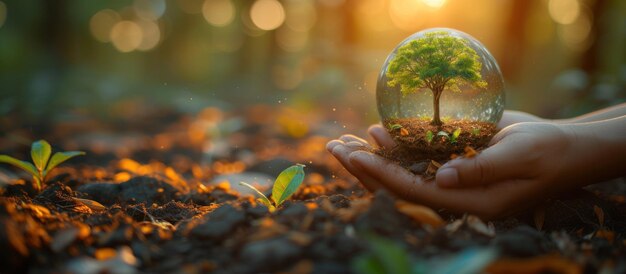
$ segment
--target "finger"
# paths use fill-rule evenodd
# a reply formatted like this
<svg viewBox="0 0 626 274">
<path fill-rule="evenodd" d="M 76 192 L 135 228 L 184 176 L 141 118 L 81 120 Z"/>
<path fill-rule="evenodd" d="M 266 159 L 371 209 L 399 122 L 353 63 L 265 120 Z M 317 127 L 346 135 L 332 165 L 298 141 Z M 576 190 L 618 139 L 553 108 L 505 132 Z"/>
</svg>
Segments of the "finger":
<svg viewBox="0 0 626 274">
<path fill-rule="evenodd" d="M 333 148 L 338 145 L 343 145 L 344 143 L 343 141 L 337 140 L 332 140 L 327 143 L 326 148 L 328 151 L 332 153 Z"/>
<path fill-rule="evenodd" d="M 370 150 L 372 149 L 372 146 L 365 140 L 353 135 L 344 135 L 340 137 L 340 140 L 350 147 L 358 148 Z"/>
<path fill-rule="evenodd" d="M 368 132 L 373 138 L 379 147 L 384 147 L 389 149 L 395 147 L 396 145 L 392 138 L 387 131 L 387 130 L 380 125 L 373 125 L 369 127 Z"/>
<path fill-rule="evenodd" d="M 436 184 L 442 187 L 470 187 L 491 184 L 512 179 L 523 179 L 528 178 L 529 172 L 528 173 L 527 147 L 522 139 L 513 144 L 505 138 L 502 141 L 486 149 L 476 156 L 471 158 L 458 158 L 450 161 L 438 169 L 436 176 Z"/>
<path fill-rule="evenodd" d="M 543 119 L 528 113 L 518 111 L 506 110 L 505 110 L 502 117 L 499 122 L 497 126 L 497 128 L 504 128 L 517 123 L 526 122 L 539 122 L 543 121 Z"/>
<path fill-rule="evenodd" d="M 356 177 L 363 185 L 367 189 L 372 192 L 376 191 L 376 190 L 381 188 L 381 185 L 375 180 L 365 174 L 365 173 L 361 172 L 352 165 L 349 160 L 349 156 L 354 150 L 347 147 L 341 144 L 336 144 L 333 148 L 331 152 L 334 157 L 343 165 L 345 169 Z"/>
</svg>

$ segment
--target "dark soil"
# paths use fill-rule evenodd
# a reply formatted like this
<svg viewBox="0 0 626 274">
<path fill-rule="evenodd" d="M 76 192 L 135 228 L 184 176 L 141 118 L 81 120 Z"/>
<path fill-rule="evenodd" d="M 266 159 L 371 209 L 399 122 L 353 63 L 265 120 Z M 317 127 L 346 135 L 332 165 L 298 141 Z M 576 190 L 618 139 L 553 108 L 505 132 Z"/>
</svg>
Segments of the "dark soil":
<svg viewBox="0 0 626 274">
<path fill-rule="evenodd" d="M 479 151 L 485 148 L 490 140 L 497 132 L 494 124 L 486 122 L 463 120 L 452 120 L 444 122 L 444 124 L 440 126 L 433 125 L 427 120 L 415 118 L 399 118 L 395 119 L 386 119 L 383 123 L 398 146 L 391 148 L 380 148 L 376 152 L 380 155 L 396 162 L 414 173 L 426 175 L 429 164 L 433 161 L 439 164 L 443 164 L 457 155 L 463 155 L 468 147 L 476 151 Z M 456 139 L 452 140 L 453 133 L 460 128 L 460 133 Z M 449 136 L 437 134 L 444 131 Z M 428 138 L 428 132 L 432 133 L 432 139 Z M 392 125 L 399 125 L 400 127 L 393 128 Z"/>
<path fill-rule="evenodd" d="M 22 172 L 2 166 L 1 173 L 12 180 L 0 190 L 0 273 L 354 273 L 353 261 L 381 251 L 373 244 L 372 237 L 387 239 L 401 248 L 415 262 L 429 262 L 450 265 L 449 257 L 468 250 L 493 249 L 498 255 L 490 264 L 491 273 L 506 273 L 527 266 L 539 266 L 542 272 L 561 273 L 563 269 L 592 273 L 601 271 L 626 272 L 626 182 L 620 180 L 612 184 L 579 191 L 541 204 L 516 216 L 485 223 L 472 215 L 458 216 L 442 211 L 435 212 L 443 218 L 443 225 L 435 226 L 398 211 L 397 199 L 384 191 L 370 194 L 323 149 L 329 136 L 339 136 L 337 132 L 327 133 L 335 117 L 318 126 L 311 125 L 309 133 L 303 137 L 292 137 L 273 124 L 278 111 L 265 108 L 253 108 L 237 117 L 245 117 L 245 126 L 224 140 L 228 145 L 225 151 L 207 150 L 203 146 L 206 139 L 197 140 L 195 136 L 181 130 L 207 118 L 206 114 L 191 117 L 176 113 L 164 124 L 144 123 L 158 118 L 147 116 L 120 127 L 107 125 L 115 134 L 99 138 L 97 145 L 81 138 L 82 130 L 96 131 L 103 126 L 58 123 L 44 136 L 61 148 L 86 150 L 88 154 L 62 165 L 51 174 L 51 179 L 41 192 L 36 192 Z M 217 179 L 237 175 L 253 182 L 255 174 L 264 174 L 273 178 L 277 171 L 294 163 L 307 163 L 305 181 L 294 196 L 273 213 L 250 196 L 239 193 L 235 188 L 236 183 Z M 3 148 L 9 143 L 6 139 L 0 142 L 0 155 L 7 152 L 25 160 L 29 149 Z M 20 129 L 1 125 L 15 135 Z M 104 207 L 95 206 L 85 201 L 96 201 Z M 265 122 L 253 117 L 267 117 Z M 197 151 L 206 151 L 199 157 Z"/>
</svg>

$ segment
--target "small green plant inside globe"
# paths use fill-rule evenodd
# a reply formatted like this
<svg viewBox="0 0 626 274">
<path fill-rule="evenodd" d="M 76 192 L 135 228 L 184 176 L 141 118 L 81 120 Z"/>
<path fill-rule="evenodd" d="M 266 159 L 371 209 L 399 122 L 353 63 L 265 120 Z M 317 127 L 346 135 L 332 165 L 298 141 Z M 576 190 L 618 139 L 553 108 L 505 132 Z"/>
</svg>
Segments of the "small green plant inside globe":
<svg viewBox="0 0 626 274">
<path fill-rule="evenodd" d="M 439 28 L 425 30 L 414 34 L 399 44 L 387 58 L 380 72 L 377 85 L 377 104 L 382 123 L 399 146 L 385 154 L 408 164 L 421 160 L 446 161 L 452 154 L 460 154 L 468 147 L 475 149 L 482 149 L 496 133 L 496 126 L 502 115 L 504 108 L 504 85 L 502 75 L 494 58 L 481 43 L 469 35 L 456 30 Z"/>
</svg>

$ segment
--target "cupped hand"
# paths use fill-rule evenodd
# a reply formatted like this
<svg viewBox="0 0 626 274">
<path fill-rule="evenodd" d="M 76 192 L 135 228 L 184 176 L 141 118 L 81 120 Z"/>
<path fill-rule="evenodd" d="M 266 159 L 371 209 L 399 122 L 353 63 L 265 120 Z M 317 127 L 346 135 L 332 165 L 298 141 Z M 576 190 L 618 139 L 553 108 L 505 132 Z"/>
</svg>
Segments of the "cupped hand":
<svg viewBox="0 0 626 274">
<path fill-rule="evenodd" d="M 559 126 L 547 123 L 518 123 L 504 129 L 493 138 L 489 147 L 474 158 L 459 158 L 447 163 L 439 169 L 435 181 L 425 181 L 421 176 L 415 175 L 398 165 L 370 152 L 372 147 L 367 141 L 352 135 L 345 135 L 328 143 L 327 148 L 343 165 L 351 173 L 360 180 L 365 187 L 371 191 L 381 188 L 385 188 L 400 198 L 436 208 L 444 208 L 454 212 L 468 212 L 486 219 L 491 219 L 512 213 L 530 206 L 535 202 L 572 186 L 557 180 L 564 171 L 562 157 L 566 157 L 570 142 L 566 130 Z M 375 125 L 368 130 L 378 146 L 391 148 L 395 145 L 391 137 L 383 127 Z"/>
</svg>

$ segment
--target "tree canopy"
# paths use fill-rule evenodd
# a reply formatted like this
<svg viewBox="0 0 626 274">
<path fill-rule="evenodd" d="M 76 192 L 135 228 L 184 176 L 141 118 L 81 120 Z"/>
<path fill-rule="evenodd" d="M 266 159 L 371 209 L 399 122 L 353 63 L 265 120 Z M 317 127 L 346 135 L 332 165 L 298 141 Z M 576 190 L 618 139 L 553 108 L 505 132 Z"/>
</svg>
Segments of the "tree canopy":
<svg viewBox="0 0 626 274">
<path fill-rule="evenodd" d="M 443 31 L 427 33 L 424 37 L 409 42 L 398 49 L 388 68 L 386 74 L 390 86 L 400 85 L 401 91 L 405 95 L 423 88 L 428 88 L 432 91 L 447 89 L 460 92 L 459 85 L 463 82 L 479 87 L 483 87 L 487 85 L 480 75 L 482 64 L 475 50 L 471 48 L 465 39 L 454 37 Z"/>
<path fill-rule="evenodd" d="M 482 79 L 481 72 L 482 64 L 478 55 L 465 39 L 455 37 L 444 31 L 434 31 L 426 34 L 422 37 L 411 41 L 400 47 L 388 67 L 386 74 L 390 86 L 400 86 L 400 91 L 404 95 L 426 88 L 430 89 L 433 93 L 434 114 L 432 124 L 442 125 L 439 115 L 439 98 L 445 89 L 460 92 L 459 84 L 465 83 L 480 88 L 484 87 L 488 84 Z"/>
</svg>

